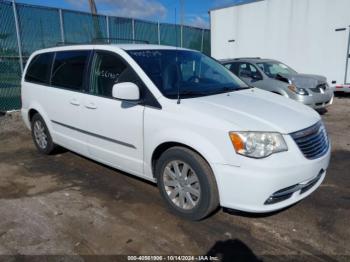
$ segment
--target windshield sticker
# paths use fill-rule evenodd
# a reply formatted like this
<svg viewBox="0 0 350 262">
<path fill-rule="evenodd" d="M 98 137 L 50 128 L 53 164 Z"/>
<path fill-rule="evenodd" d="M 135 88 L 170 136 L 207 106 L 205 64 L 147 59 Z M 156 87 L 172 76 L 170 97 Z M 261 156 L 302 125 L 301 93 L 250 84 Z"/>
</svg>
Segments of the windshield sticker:
<svg viewBox="0 0 350 262">
<path fill-rule="evenodd" d="M 130 51 L 131 55 L 138 57 L 144 57 L 148 58 L 153 57 L 157 57 L 162 56 L 162 53 L 157 50 L 151 51 L 153 50 L 143 50 L 141 51 Z"/>
</svg>

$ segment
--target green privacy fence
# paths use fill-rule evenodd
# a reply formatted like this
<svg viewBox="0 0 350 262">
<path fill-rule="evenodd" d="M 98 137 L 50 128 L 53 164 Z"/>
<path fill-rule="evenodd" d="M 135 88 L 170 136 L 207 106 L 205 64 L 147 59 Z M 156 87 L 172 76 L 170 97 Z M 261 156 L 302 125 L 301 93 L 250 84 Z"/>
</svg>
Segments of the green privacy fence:
<svg viewBox="0 0 350 262">
<path fill-rule="evenodd" d="M 177 46 L 198 50 L 210 55 L 210 31 L 206 29 L 164 23 L 160 23 L 135 19 L 119 17 L 98 15 L 96 16 L 86 13 L 68 10 L 15 3 L 5 0 L 0 0 L 0 111 L 5 111 L 20 108 L 20 81 L 23 68 L 28 58 L 33 51 L 48 47 L 56 46 L 58 42 L 73 43 L 88 43 L 97 38 L 105 38 L 132 39 L 128 40 L 118 40 L 117 43 L 130 43 L 134 39 L 147 41 L 151 44 L 157 44 Z"/>
<path fill-rule="evenodd" d="M 13 10 L 12 5 L 5 3 L 0 3 L 0 111 L 9 109 L 14 108 L 18 108 L 20 105 L 20 91 L 19 87 L 21 74 L 21 70 L 19 60 L 19 56 L 17 39 L 16 34 L 16 28 Z"/>
</svg>

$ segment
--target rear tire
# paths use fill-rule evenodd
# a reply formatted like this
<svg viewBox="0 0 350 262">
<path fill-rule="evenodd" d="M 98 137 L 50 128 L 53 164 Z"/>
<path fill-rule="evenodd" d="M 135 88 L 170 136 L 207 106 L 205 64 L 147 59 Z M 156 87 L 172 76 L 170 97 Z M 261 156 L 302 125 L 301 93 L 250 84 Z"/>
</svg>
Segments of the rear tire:
<svg viewBox="0 0 350 262">
<path fill-rule="evenodd" d="M 33 141 L 37 149 L 40 153 L 48 155 L 53 153 L 56 148 L 56 146 L 53 142 L 53 141 L 46 124 L 43 118 L 37 113 L 32 117 L 31 124 L 31 130 Z"/>
<path fill-rule="evenodd" d="M 206 217 L 219 207 L 219 196 L 216 181 L 213 173 L 209 165 L 199 154 L 187 148 L 178 146 L 166 150 L 161 156 L 157 162 L 155 171 L 158 185 L 161 195 L 171 212 L 183 218 L 194 221 L 202 219 Z"/>
</svg>

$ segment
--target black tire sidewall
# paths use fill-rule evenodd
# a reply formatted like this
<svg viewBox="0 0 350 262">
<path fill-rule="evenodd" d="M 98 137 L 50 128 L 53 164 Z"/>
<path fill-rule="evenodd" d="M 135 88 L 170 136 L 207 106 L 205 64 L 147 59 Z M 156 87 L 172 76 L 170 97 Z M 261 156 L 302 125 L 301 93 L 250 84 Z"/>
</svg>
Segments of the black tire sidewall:
<svg viewBox="0 0 350 262">
<path fill-rule="evenodd" d="M 209 214 L 208 210 L 210 207 L 211 199 L 213 196 L 214 192 L 211 192 L 211 187 L 208 178 L 211 174 L 208 174 L 207 168 L 202 165 L 193 155 L 188 153 L 180 148 L 174 148 L 166 151 L 160 158 L 157 162 L 156 167 L 156 171 L 157 183 L 161 194 L 163 198 L 166 202 L 171 212 L 181 217 L 191 220 L 199 220 L 203 218 Z M 200 200 L 196 207 L 190 210 L 184 210 L 176 206 L 171 200 L 165 190 L 163 179 L 163 175 L 166 165 L 170 162 L 176 160 L 182 161 L 189 165 L 195 172 L 199 180 L 201 193 Z"/>
<path fill-rule="evenodd" d="M 39 114 L 35 114 L 32 118 L 31 123 L 31 132 L 33 141 L 38 151 L 43 154 L 51 154 L 54 148 L 54 144 L 52 140 L 52 138 L 46 124 L 44 120 Z M 45 149 L 42 148 L 37 144 L 34 133 L 34 123 L 40 121 L 42 124 L 44 128 L 44 131 L 47 137 L 47 145 Z"/>
</svg>

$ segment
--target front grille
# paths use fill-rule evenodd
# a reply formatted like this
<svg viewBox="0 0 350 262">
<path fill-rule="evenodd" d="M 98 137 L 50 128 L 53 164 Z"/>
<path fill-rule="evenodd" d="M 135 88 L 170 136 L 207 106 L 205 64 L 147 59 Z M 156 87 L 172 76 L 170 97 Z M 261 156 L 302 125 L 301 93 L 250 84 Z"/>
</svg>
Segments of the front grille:
<svg viewBox="0 0 350 262">
<path fill-rule="evenodd" d="M 292 133 L 291 135 L 294 140 L 305 157 L 309 159 L 315 159 L 325 155 L 329 148 L 329 142 L 328 137 L 326 131 L 322 122 L 319 122 L 314 125 L 308 128 Z"/>
<path fill-rule="evenodd" d="M 327 100 L 329 101 L 317 103 L 314 105 L 319 106 L 320 106 L 329 104 L 331 100 Z"/>
</svg>

